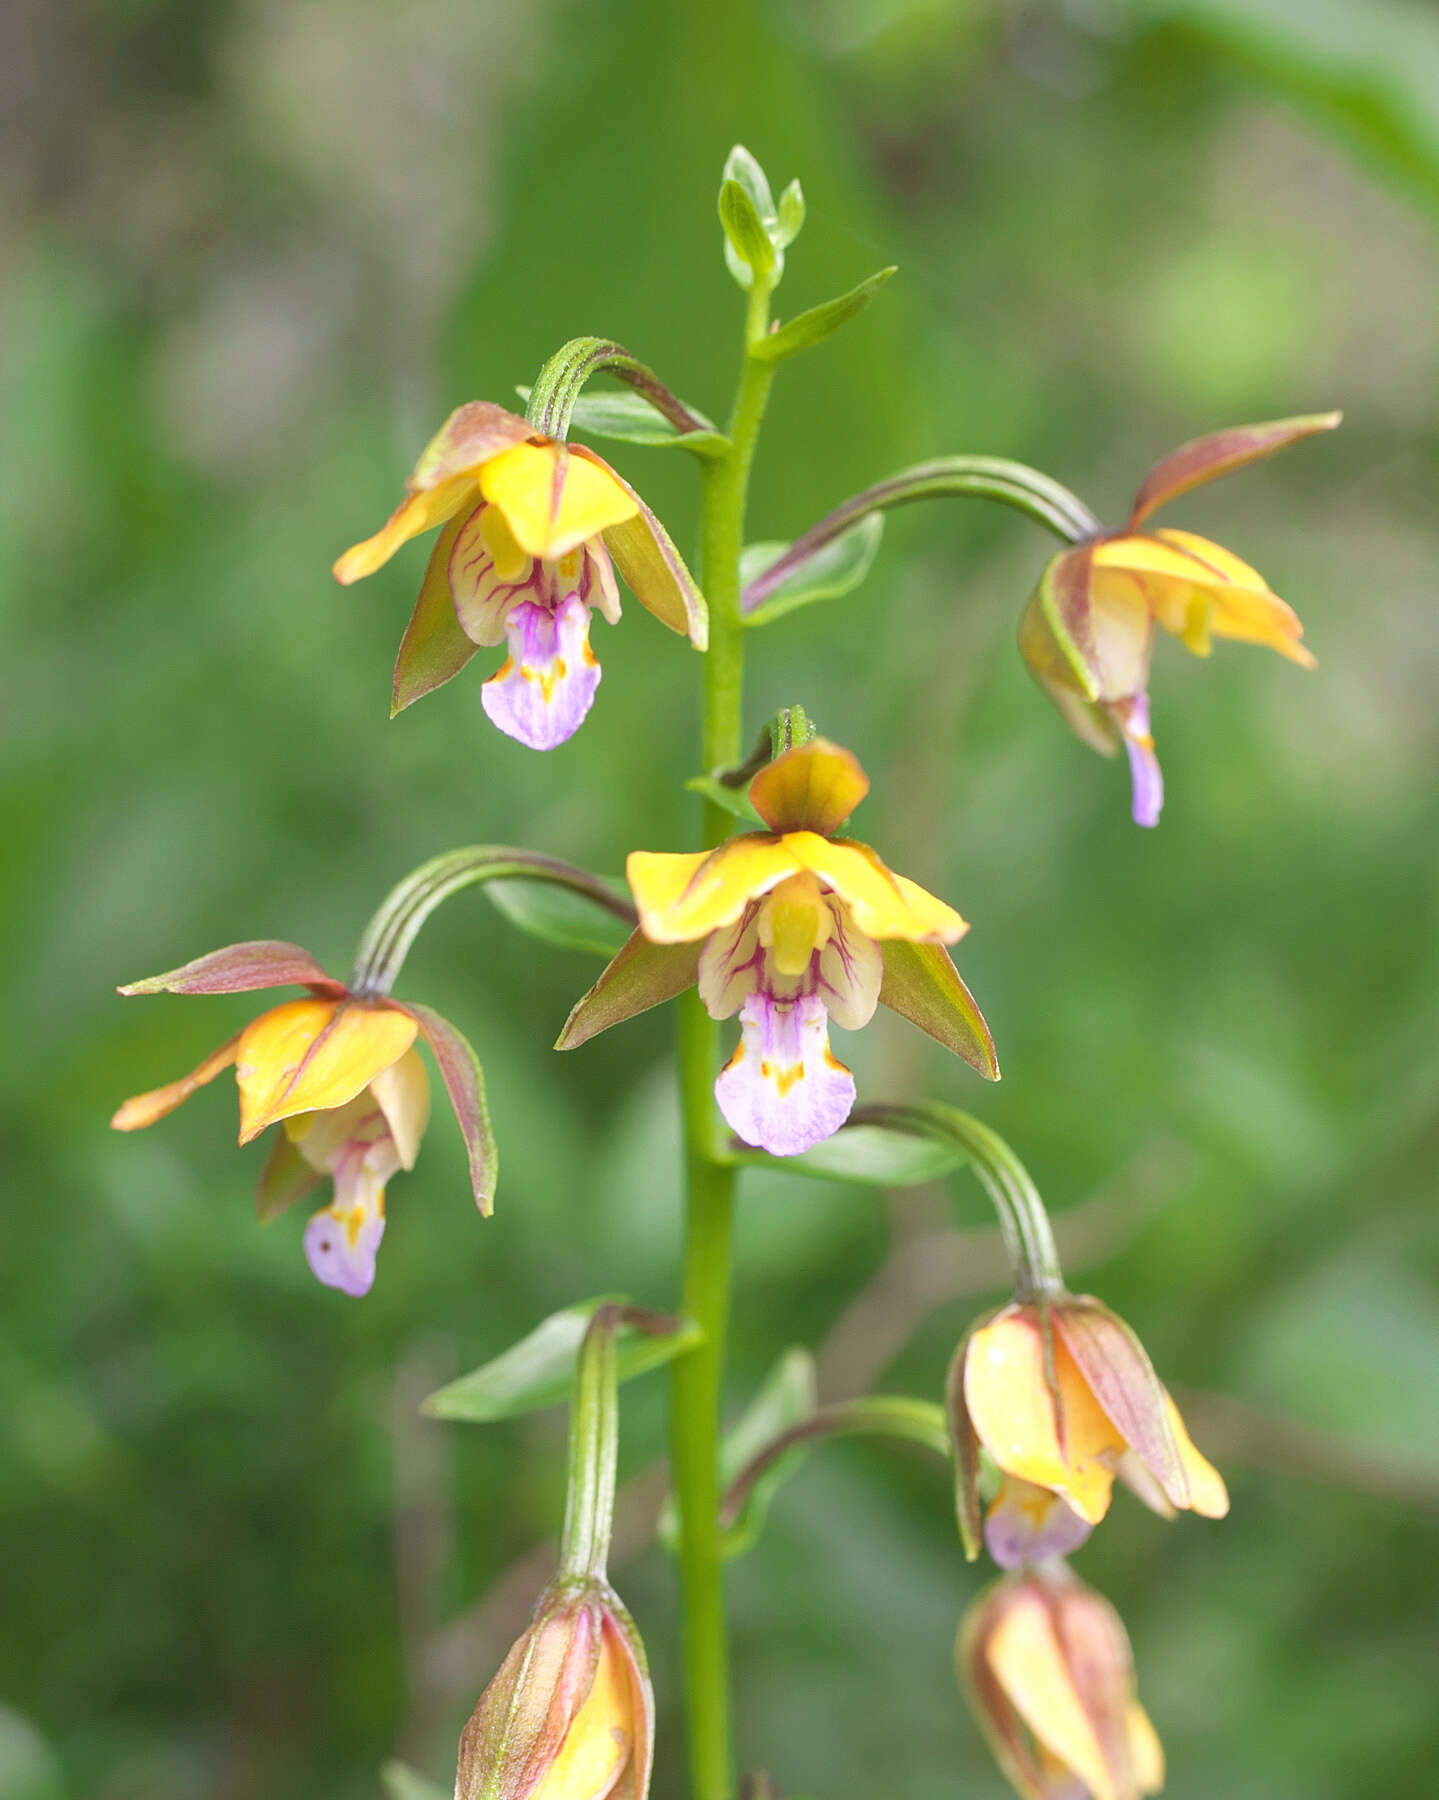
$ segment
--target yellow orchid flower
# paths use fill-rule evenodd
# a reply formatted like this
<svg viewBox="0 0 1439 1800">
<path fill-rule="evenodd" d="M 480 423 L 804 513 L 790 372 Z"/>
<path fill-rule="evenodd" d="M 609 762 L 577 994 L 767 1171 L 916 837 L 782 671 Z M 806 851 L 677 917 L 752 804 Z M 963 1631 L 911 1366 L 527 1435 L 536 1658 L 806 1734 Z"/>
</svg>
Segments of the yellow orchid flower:
<svg viewBox="0 0 1439 1800">
<path fill-rule="evenodd" d="M 272 1125 L 282 1126 L 256 1192 L 261 1220 L 276 1216 L 330 1175 L 334 1197 L 309 1221 L 303 1245 L 316 1278 L 356 1297 L 369 1291 L 385 1226 L 385 1182 L 399 1169 L 412 1168 L 429 1114 L 429 1083 L 414 1043 L 422 1035 L 434 1055 L 467 1143 L 476 1200 L 488 1213 L 493 1184 L 493 1151 L 478 1062 L 457 1028 L 427 1007 L 348 991 L 300 947 L 279 940 L 233 944 L 167 973 L 120 988 L 125 996 L 157 993 L 224 994 L 299 984 L 310 996 L 269 1008 L 180 1079 L 124 1101 L 110 1123 L 127 1132 L 151 1126 L 228 1068 L 235 1068 L 240 1107 L 240 1144 L 247 1144 Z"/>
<path fill-rule="evenodd" d="M 1315 666 L 1296 615 L 1252 567 L 1212 541 L 1183 530 L 1147 528 L 1150 515 L 1161 505 L 1192 488 L 1340 422 L 1336 412 L 1226 430 L 1184 445 L 1157 463 L 1140 486 L 1126 526 L 1060 553 L 1046 568 L 1021 620 L 1019 642 L 1026 663 L 1079 738 L 1108 755 L 1124 744 L 1130 763 L 1135 823 L 1157 825 L 1163 802 L 1163 780 L 1151 733 L 1148 685 L 1155 623 L 1179 639 L 1196 655 L 1208 656 L 1215 636 L 1268 646 L 1303 668 Z"/>
<path fill-rule="evenodd" d="M 742 1041 L 716 1083 L 716 1098 L 727 1121 L 743 1140 L 777 1155 L 795 1155 L 840 1128 L 856 1099 L 853 1077 L 828 1048 L 829 1020 L 849 1030 L 865 1025 L 881 1001 L 920 1026 L 991 1080 L 999 1073 L 988 1028 L 944 949 L 969 928 L 956 912 L 907 878 L 892 873 L 869 846 L 835 835 L 868 791 L 869 781 L 851 753 L 818 738 L 784 752 L 753 779 L 748 797 L 769 830 L 737 836 L 713 851 L 684 854 L 634 852 L 626 872 L 640 914 L 640 927 L 572 1013 L 557 1046 L 565 1050 L 695 984 L 712 1018 L 741 1017 Z"/>
<path fill-rule="evenodd" d="M 630 486 L 594 451 L 539 434 L 527 421 L 490 402 L 473 402 L 456 410 L 423 453 L 406 484 L 406 497 L 378 533 L 347 550 L 334 565 L 335 578 L 347 585 L 378 570 L 407 540 L 442 525 L 395 665 L 394 712 L 458 674 L 479 647 L 508 643 L 509 656 L 481 693 L 486 713 L 502 731 L 535 749 L 550 749 L 572 736 L 590 710 L 601 672 L 588 640 L 593 610 L 614 624 L 621 617 L 615 566 L 644 606 L 703 650 L 708 638 L 704 600 L 663 526 Z"/>
<path fill-rule="evenodd" d="M 1131 1328 L 1092 1297 L 1064 1295 L 1043 1301 L 1015 1301 L 973 1326 L 954 1356 L 949 1379 L 949 1413 L 959 1469 L 973 1469 L 981 1445 L 1007 1478 L 985 1521 L 985 1539 L 993 1558 L 1007 1568 L 1073 1550 L 1107 1511 L 1117 1475 L 1158 1512 L 1188 1509 L 1215 1519 L 1227 1514 L 1229 1501 L 1223 1480 L 1192 1443 L 1176 1408 Z"/>
<path fill-rule="evenodd" d="M 1139 1800 L 1162 1789 L 1164 1778 L 1163 1751 L 1153 1727 L 1136 1696 L 1131 1647 L 1122 1623 L 1109 1603 L 1078 1580 L 1062 1563 L 1006 1577 L 979 1597 L 961 1625 L 955 1652 L 959 1679 L 1004 1774 L 1024 1800 Z"/>
</svg>

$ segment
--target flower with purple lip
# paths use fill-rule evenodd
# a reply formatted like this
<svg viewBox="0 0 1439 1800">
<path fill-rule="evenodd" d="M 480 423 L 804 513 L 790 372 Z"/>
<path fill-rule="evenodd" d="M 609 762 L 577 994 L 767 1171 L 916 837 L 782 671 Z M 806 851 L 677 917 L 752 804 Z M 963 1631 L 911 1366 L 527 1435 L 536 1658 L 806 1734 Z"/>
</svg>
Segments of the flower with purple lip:
<svg viewBox="0 0 1439 1800">
<path fill-rule="evenodd" d="M 910 1019 L 991 1079 L 999 1073 L 988 1028 L 944 949 L 968 929 L 958 914 L 918 885 L 891 872 L 868 846 L 835 835 L 868 790 L 868 781 L 852 754 L 818 738 L 789 750 L 759 772 L 749 787 L 750 800 L 770 831 L 742 834 L 713 851 L 688 854 L 631 853 L 626 871 L 640 913 L 640 927 L 571 1015 L 558 1047 L 571 1049 L 607 1027 L 697 984 L 705 1007 L 716 1020 L 739 1015 L 741 1042 L 715 1084 L 719 1109 L 741 1140 L 776 1155 L 797 1155 L 842 1126 L 855 1100 L 854 1078 L 829 1048 L 829 1024 L 855 1030 L 867 1023 L 881 1001 Z"/>
<path fill-rule="evenodd" d="M 328 1175 L 334 1184 L 330 1203 L 312 1216 L 303 1238 L 307 1260 L 319 1281 L 356 1297 L 369 1292 L 385 1227 L 385 1186 L 390 1175 L 413 1166 L 429 1114 L 429 1081 L 414 1044 L 422 1036 L 432 1051 L 466 1141 L 476 1203 L 488 1215 L 493 1193 L 493 1148 L 478 1062 L 467 1041 L 452 1024 L 427 1007 L 349 991 L 299 946 L 274 939 L 233 944 L 168 972 L 121 988 L 121 994 L 229 994 L 290 985 L 304 986 L 309 996 L 272 1007 L 217 1049 L 187 1076 L 123 1102 L 110 1123 L 123 1132 L 142 1129 L 158 1121 L 232 1065 L 235 1069 L 240 1102 L 240 1144 L 248 1143 L 273 1124 L 281 1126 L 257 1187 L 257 1211 L 267 1221 L 300 1200 Z"/>
<path fill-rule="evenodd" d="M 508 658 L 481 691 L 485 712 L 500 730 L 535 749 L 549 750 L 575 734 L 593 702 L 601 672 L 588 638 L 594 611 L 613 624 L 621 617 L 616 566 L 643 606 L 703 650 L 708 639 L 705 603 L 676 548 L 651 510 L 608 464 L 589 449 L 550 438 L 492 402 L 474 402 L 457 410 L 426 449 L 407 482 L 407 496 L 378 533 L 346 551 L 333 567 L 336 578 L 347 585 L 377 570 L 411 537 L 442 524 L 394 669 L 395 713 L 457 674 L 479 648 L 507 644 Z"/>
<path fill-rule="evenodd" d="M 1060 553 L 1048 564 L 1021 620 L 1019 639 L 1024 661 L 1078 737 L 1108 756 L 1123 744 L 1131 770 L 1133 819 L 1141 826 L 1157 826 L 1164 799 L 1163 779 L 1151 732 L 1148 682 L 1156 623 L 1180 639 L 1194 655 L 1208 656 L 1215 636 L 1266 645 L 1302 667 L 1314 667 L 1314 657 L 1301 645 L 1301 622 L 1255 570 L 1215 543 L 1187 531 L 1148 527 L 1150 513 L 1183 492 L 1340 422 L 1336 412 L 1226 430 L 1182 446 L 1154 466 L 1140 486 L 1127 525 Z"/>
</svg>

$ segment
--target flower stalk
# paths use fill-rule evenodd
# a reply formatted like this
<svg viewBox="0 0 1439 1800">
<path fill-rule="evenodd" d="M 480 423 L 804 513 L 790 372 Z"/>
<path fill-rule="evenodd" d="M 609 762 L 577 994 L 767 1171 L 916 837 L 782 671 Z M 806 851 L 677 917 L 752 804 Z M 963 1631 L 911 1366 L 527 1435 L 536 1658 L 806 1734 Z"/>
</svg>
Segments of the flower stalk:
<svg viewBox="0 0 1439 1800">
<path fill-rule="evenodd" d="M 732 1269 L 732 1226 L 736 1171 L 722 1160 L 713 1089 L 720 1060 L 720 1029 L 693 991 L 679 1000 L 678 1061 L 684 1135 L 686 1221 L 681 1309 L 705 1333 L 701 1345 L 673 1365 L 670 1439 L 679 1526 L 679 1562 L 683 1596 L 682 1642 L 692 1800 L 729 1800 L 734 1791 L 727 1632 L 723 1597 L 718 1440 Z M 704 661 L 701 767 L 715 770 L 742 760 L 744 647 L 739 572 L 749 475 L 775 368 L 753 353 L 767 332 L 771 283 L 756 279 L 748 297 L 744 356 L 728 429 L 729 449 L 704 464 L 700 574 L 710 609 L 710 642 Z M 704 802 L 704 844 L 715 848 L 728 836 L 732 819 L 721 806 Z"/>
</svg>

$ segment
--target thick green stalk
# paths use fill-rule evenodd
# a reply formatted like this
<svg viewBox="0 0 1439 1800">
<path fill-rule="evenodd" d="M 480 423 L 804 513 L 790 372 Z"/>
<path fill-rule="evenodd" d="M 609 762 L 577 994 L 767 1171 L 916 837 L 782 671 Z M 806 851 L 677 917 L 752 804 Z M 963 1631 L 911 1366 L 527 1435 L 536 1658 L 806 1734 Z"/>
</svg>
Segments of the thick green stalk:
<svg viewBox="0 0 1439 1800">
<path fill-rule="evenodd" d="M 683 1591 L 683 1652 L 692 1800 L 731 1800 L 734 1784 L 730 1727 L 729 1666 L 718 1522 L 719 1496 L 718 1443 L 731 1279 L 735 1170 L 719 1160 L 713 1087 L 721 1048 L 718 1029 L 692 990 L 680 1001 L 678 1050 L 687 1197 L 682 1309 L 705 1332 L 702 1345 L 673 1364 L 670 1440 L 680 1531 L 680 1572 Z M 757 287 L 750 297 L 744 360 L 730 423 L 728 452 L 706 464 L 702 522 L 702 581 L 709 608 L 711 641 L 704 662 L 702 766 L 707 772 L 741 760 L 744 649 L 739 570 L 748 477 L 774 368 L 749 354 L 767 328 L 769 291 Z M 734 823 L 724 810 L 706 802 L 704 828 L 706 846 L 722 842 Z"/>
</svg>

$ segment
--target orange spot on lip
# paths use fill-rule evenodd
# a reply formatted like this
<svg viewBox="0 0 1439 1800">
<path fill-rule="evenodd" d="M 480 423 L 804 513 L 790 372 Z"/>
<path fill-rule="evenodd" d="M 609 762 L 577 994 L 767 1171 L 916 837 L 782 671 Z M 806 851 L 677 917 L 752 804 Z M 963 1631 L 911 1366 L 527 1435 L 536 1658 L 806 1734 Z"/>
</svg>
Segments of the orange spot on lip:
<svg viewBox="0 0 1439 1800">
<path fill-rule="evenodd" d="M 784 1098 L 794 1086 L 805 1077 L 806 1071 L 802 1062 L 779 1070 L 774 1078 L 779 1097 Z"/>
<path fill-rule="evenodd" d="M 507 657 L 492 679 L 499 681 L 507 680 L 514 672 L 514 663 L 512 658 Z"/>
</svg>

